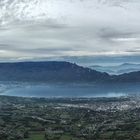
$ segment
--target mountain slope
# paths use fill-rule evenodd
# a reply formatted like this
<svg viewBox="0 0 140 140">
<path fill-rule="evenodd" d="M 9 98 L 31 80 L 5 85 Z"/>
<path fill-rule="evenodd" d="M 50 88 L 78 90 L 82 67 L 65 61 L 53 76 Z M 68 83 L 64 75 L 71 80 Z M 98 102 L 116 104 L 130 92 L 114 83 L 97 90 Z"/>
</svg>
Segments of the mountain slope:
<svg viewBox="0 0 140 140">
<path fill-rule="evenodd" d="M 126 63 L 123 64 L 115 66 L 103 66 L 97 65 L 89 66 L 89 68 L 102 72 L 104 72 L 108 73 L 112 75 L 119 75 L 120 74 L 133 72 L 140 71 L 140 64 Z"/>
<path fill-rule="evenodd" d="M 11 63 L 0 63 L 0 81 L 12 81 L 31 82 L 101 82 L 105 80 L 109 80 L 109 78 L 110 76 L 106 73 L 97 72 L 97 71 L 86 68 L 67 62 L 61 62 L 50 61 L 46 62 L 29 62 Z"/>
<path fill-rule="evenodd" d="M 92 82 L 93 83 L 131 83 L 140 82 L 140 71 L 136 72 L 126 73 L 119 75 L 110 75 L 106 73 L 98 72 L 98 71 L 83 67 L 72 63 L 66 62 L 50 61 L 46 61 L 48 62 L 29 62 L 9 63 L 0 63 L 0 81 L 21 82 L 37 82 L 56 83 L 88 83 Z"/>
<path fill-rule="evenodd" d="M 126 73 L 119 75 L 115 75 L 111 77 L 110 82 L 112 82 L 117 83 L 115 82 L 119 83 L 117 82 L 123 83 L 121 82 L 126 83 L 135 83 L 140 82 L 140 71 L 135 72 Z"/>
</svg>

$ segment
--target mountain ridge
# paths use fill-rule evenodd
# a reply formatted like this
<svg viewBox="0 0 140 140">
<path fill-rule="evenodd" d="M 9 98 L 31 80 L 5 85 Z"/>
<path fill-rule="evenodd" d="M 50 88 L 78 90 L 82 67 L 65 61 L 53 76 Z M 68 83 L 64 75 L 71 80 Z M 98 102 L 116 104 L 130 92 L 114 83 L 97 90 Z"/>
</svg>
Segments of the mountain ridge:
<svg viewBox="0 0 140 140">
<path fill-rule="evenodd" d="M 102 72 L 106 72 L 112 75 L 120 75 L 124 73 L 128 73 L 133 72 L 140 71 L 140 64 L 132 63 L 124 63 L 119 65 L 107 66 L 95 65 L 89 66 L 89 68 Z"/>
<path fill-rule="evenodd" d="M 109 79 L 109 75 L 106 73 L 102 73 L 95 70 L 92 70 L 88 68 L 85 68 L 81 66 L 79 66 L 73 63 L 62 61 L 48 61 L 44 62 L 24 62 L 6 63 L 0 63 L 0 81 L 16 81 L 35 82 L 96 82 L 103 81 L 107 79 Z"/>
<path fill-rule="evenodd" d="M 0 81 L 4 81 L 29 82 L 36 82 L 55 83 L 112 83 L 123 82 L 127 83 L 136 82 L 140 82 L 140 71 L 128 73 L 126 73 L 118 75 L 109 75 L 108 73 L 102 72 L 97 71 L 92 69 L 77 65 L 78 64 L 62 61 L 42 61 L 38 62 L 13 62 L 7 63 L 9 62 L 4 62 L 0 63 Z"/>
</svg>

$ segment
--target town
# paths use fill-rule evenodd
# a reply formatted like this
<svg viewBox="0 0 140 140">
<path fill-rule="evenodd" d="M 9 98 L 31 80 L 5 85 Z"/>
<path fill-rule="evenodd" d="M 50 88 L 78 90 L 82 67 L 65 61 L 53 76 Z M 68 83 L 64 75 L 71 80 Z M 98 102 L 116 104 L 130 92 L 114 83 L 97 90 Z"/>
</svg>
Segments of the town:
<svg viewBox="0 0 140 140">
<path fill-rule="evenodd" d="M 131 97 L 127 97 L 95 98 L 29 98 L 6 96 L 0 96 L 0 140 L 140 140 L 140 97 L 135 96 Z"/>
</svg>

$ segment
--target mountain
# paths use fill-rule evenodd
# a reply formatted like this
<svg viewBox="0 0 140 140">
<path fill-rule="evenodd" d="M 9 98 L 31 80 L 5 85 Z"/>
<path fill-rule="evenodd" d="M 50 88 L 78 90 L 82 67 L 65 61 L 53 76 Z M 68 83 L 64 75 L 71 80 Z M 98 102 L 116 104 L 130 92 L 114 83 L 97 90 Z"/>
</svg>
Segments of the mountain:
<svg viewBox="0 0 140 140">
<path fill-rule="evenodd" d="M 5 63 L 0 63 L 0 81 L 17 82 L 33 82 L 52 83 L 131 83 L 140 82 L 140 71 L 128 73 L 126 73 L 119 75 L 110 75 L 104 72 L 98 72 L 98 71 L 83 67 L 73 63 L 61 61 L 48 61 L 46 62 L 25 62 Z M 130 64 L 123 64 L 123 66 L 127 66 Z"/>
<path fill-rule="evenodd" d="M 104 72 L 108 73 L 112 75 L 117 75 L 125 73 L 135 72 L 136 71 L 140 71 L 140 64 L 126 63 L 123 64 L 115 66 L 101 66 L 97 65 L 89 66 L 89 68 L 102 72 Z"/>
<path fill-rule="evenodd" d="M 72 63 L 66 62 L 49 61 L 47 62 L 28 62 L 10 63 L 0 63 L 0 81 L 11 81 L 30 82 L 101 82 L 105 80 L 109 80 L 109 78 L 110 76 L 106 73 L 97 72 L 97 71 L 82 67 Z"/>
<path fill-rule="evenodd" d="M 139 83 L 140 81 L 140 71 L 136 71 L 138 72 L 125 73 L 120 75 L 113 75 L 111 78 L 110 82 L 114 83 L 118 82 L 116 83 Z"/>
</svg>

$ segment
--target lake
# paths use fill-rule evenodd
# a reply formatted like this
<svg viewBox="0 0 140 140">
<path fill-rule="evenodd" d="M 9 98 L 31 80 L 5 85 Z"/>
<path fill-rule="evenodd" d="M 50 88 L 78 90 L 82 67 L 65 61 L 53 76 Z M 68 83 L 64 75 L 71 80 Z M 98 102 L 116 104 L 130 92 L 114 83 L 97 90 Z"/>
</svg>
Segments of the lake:
<svg viewBox="0 0 140 140">
<path fill-rule="evenodd" d="M 140 94 L 140 85 L 138 84 L 113 84 L 100 85 L 84 84 L 55 84 L 57 85 L 51 84 L 37 84 L 19 83 L 0 83 L 0 94 L 3 95 L 13 96 L 30 97 L 48 97 L 46 98 L 55 97 L 118 97 L 123 96 Z"/>
</svg>

